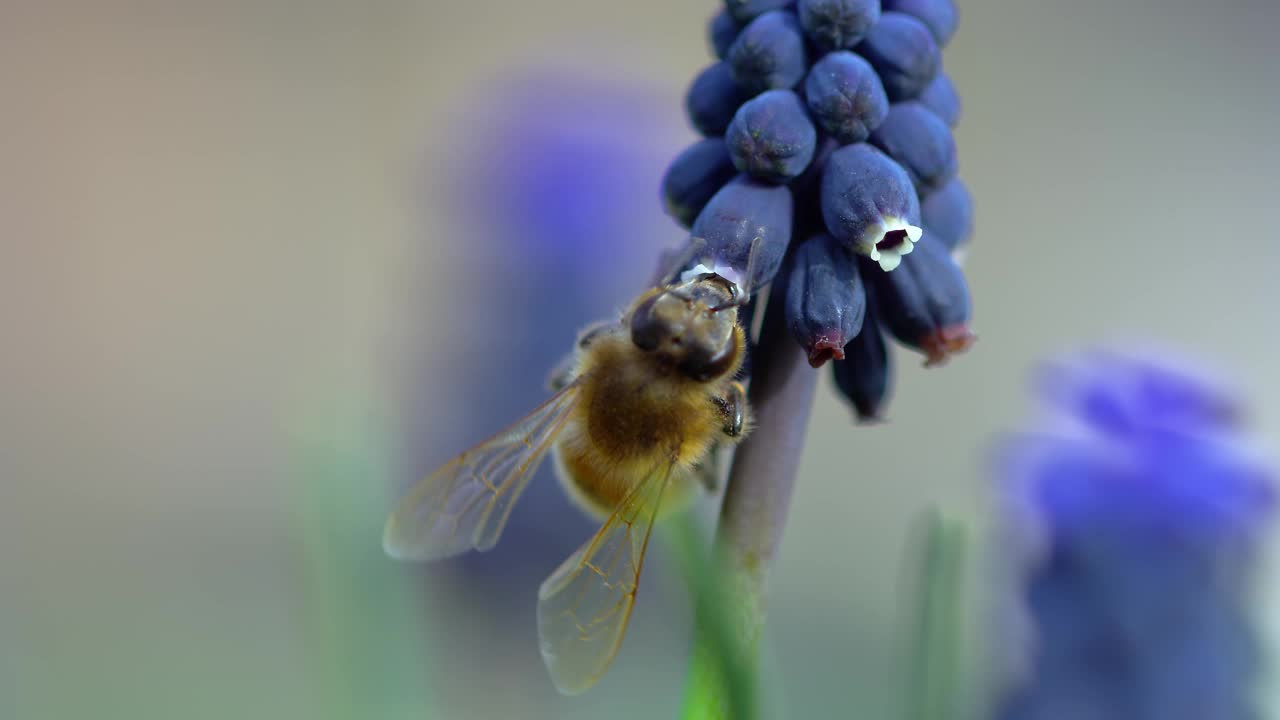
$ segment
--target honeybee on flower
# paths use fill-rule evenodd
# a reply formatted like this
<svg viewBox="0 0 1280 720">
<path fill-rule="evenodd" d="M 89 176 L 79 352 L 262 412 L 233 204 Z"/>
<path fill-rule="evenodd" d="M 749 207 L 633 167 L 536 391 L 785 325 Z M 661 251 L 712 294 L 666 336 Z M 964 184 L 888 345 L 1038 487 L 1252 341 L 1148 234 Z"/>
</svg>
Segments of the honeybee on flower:
<svg viewBox="0 0 1280 720">
<path fill-rule="evenodd" d="M 716 449 L 740 441 L 751 426 L 744 386 L 736 379 L 747 353 L 747 338 L 738 313 L 751 294 L 733 268 L 699 263 L 638 296 L 617 320 L 589 327 L 580 336 L 569 366 L 551 380 L 555 394 L 510 427 L 458 456 L 413 487 L 387 520 L 383 544 L 388 555 L 405 560 L 435 560 L 494 547 L 515 505 L 541 461 L 552 453 L 567 494 L 586 512 L 603 520 L 602 528 L 546 579 L 539 592 L 538 619 L 542 655 L 558 690 L 569 695 L 585 691 L 603 675 L 619 649 L 628 624 L 651 530 L 658 518 L 689 506 L 701 490 L 716 486 Z M 753 243 L 745 277 L 753 277 L 759 242 Z"/>
</svg>

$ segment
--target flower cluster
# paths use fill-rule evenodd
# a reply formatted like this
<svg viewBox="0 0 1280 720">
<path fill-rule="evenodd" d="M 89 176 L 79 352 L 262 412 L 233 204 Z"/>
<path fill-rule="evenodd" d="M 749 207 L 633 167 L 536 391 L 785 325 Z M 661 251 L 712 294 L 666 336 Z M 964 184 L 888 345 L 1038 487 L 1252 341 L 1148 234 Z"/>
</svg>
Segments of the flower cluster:
<svg viewBox="0 0 1280 720">
<path fill-rule="evenodd" d="M 971 345 L 969 292 L 956 257 L 972 230 L 972 201 L 957 173 L 956 147 L 951 132 L 959 117 L 959 98 L 941 66 L 941 50 L 957 28 L 954 0 L 725 0 L 725 8 L 709 22 L 710 42 L 718 60 L 696 76 L 685 98 L 690 124 L 705 137 L 674 159 L 662 183 L 666 211 L 689 230 L 702 246 L 690 264 L 718 270 L 754 291 L 778 277 L 775 295 L 784 299 L 788 324 L 816 368 L 832 359 L 836 383 L 862 420 L 878 418 L 890 389 L 890 363 L 884 331 L 937 365 Z"/>
<path fill-rule="evenodd" d="M 1015 563 L 1011 597 L 1019 612 L 1001 619 L 1002 627 L 1020 619 L 1031 634 L 1015 641 L 1022 657 L 1019 679 L 1003 699 L 996 715 L 1001 720 L 1250 720 L 1257 717 L 1250 696 L 1259 674 L 1258 639 L 1249 614 L 1251 584 L 1274 505 L 1271 478 L 1240 425 L 1240 415 L 1231 397 L 1197 375 L 1146 361 L 1100 355 L 1054 369 L 1047 375 L 1048 418 L 1029 434 L 1013 439 L 1004 449 L 999 497 L 1008 503 L 1005 526 L 1016 531 L 1001 551 L 1023 551 Z"/>
</svg>

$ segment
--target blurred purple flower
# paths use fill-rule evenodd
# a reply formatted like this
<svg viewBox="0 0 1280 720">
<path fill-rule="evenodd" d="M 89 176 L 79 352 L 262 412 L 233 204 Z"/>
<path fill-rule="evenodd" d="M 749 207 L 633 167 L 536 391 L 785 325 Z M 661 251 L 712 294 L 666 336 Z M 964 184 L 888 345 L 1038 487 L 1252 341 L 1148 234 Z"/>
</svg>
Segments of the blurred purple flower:
<svg viewBox="0 0 1280 720">
<path fill-rule="evenodd" d="M 418 304 L 448 321 L 443 334 L 418 350 L 437 372 L 411 374 L 404 446 L 410 449 L 404 463 L 414 474 L 435 468 L 455 454 L 515 421 L 547 397 L 546 378 L 572 347 L 577 331 L 587 323 L 607 318 L 644 287 L 654 271 L 659 250 L 684 236 L 654 204 L 667 158 L 687 133 L 669 111 L 679 99 L 614 80 L 593 81 L 579 73 L 534 69 L 521 72 L 482 90 L 446 131 L 451 140 L 443 157 L 432 157 L 424 172 L 433 213 L 443 212 L 448 236 L 423 243 L 420 277 L 430 277 L 426 268 L 445 266 L 451 279 L 446 309 Z M 508 591 L 512 587 L 534 587 L 595 529 L 588 520 L 568 505 L 545 463 L 513 514 L 501 542 L 490 554 L 466 556 L 451 564 L 480 595 L 527 610 L 529 597 Z"/>
<path fill-rule="evenodd" d="M 461 137 L 467 137 L 453 158 L 446 179 L 462 220 L 477 230 L 474 239 L 520 258 L 522 268 L 532 261 L 539 271 L 567 263 L 580 272 L 595 263 L 640 258 L 651 260 L 658 248 L 682 235 L 670 232 L 665 218 L 653 208 L 664 168 L 664 151 L 680 144 L 680 126 L 669 118 L 668 107 L 675 99 L 618 81 L 594 81 L 577 74 L 552 71 L 529 71 L 494 87 L 462 120 Z M 574 278 L 579 284 L 616 286 L 618 275 Z M 607 268 L 628 277 L 631 269 L 623 263 Z M 623 294 L 630 297 L 638 287 L 627 287 Z M 648 277 L 648 267 L 638 277 Z"/>
<path fill-rule="evenodd" d="M 1241 425 L 1240 414 L 1231 395 L 1203 376 L 1160 363 L 1097 353 L 1049 369 L 1043 382 L 1046 416 L 1032 432 L 1015 437 L 1005 446 L 1000 480 L 1001 499 L 1009 503 L 1008 526 L 1022 531 L 1010 548 L 1024 550 L 1013 595 L 1027 632 L 1021 675 L 1002 700 L 996 717 L 1003 720 L 1244 720 L 1259 717 L 1252 703 L 1253 685 L 1260 671 L 1258 640 L 1250 616 L 1250 588 L 1274 505 L 1270 476 Z"/>
</svg>

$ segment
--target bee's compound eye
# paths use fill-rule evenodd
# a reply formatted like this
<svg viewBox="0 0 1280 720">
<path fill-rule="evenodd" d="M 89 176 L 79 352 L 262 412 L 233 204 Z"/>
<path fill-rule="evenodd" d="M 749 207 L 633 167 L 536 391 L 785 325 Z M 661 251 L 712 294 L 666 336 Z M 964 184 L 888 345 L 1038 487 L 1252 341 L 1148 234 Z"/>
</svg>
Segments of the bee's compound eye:
<svg viewBox="0 0 1280 720">
<path fill-rule="evenodd" d="M 654 316 L 653 310 L 655 302 L 660 295 L 655 295 L 639 305 L 633 312 L 630 325 L 632 343 L 642 350 L 652 351 L 657 349 L 665 333 L 663 323 Z"/>
<path fill-rule="evenodd" d="M 723 375 L 728 372 L 738 357 L 738 348 L 736 342 L 731 337 L 718 346 L 701 344 L 690 348 L 680 367 L 684 373 L 695 380 L 706 381 Z"/>
</svg>

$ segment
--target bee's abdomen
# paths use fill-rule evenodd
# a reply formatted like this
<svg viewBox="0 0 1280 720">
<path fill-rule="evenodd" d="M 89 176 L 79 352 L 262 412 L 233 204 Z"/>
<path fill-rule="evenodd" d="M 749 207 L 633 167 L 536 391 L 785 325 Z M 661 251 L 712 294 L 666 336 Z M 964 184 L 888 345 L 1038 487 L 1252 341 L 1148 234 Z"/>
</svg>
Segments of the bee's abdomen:
<svg viewBox="0 0 1280 720">
<path fill-rule="evenodd" d="M 688 469 L 703 457 L 719 435 L 722 424 L 706 387 L 679 376 L 661 373 L 624 338 L 614 343 L 607 338 L 595 343 L 581 356 L 582 397 L 556 445 L 556 456 L 561 478 L 571 496 L 588 511 L 603 517 L 612 513 L 637 483 L 656 472 L 672 469 L 678 481 L 669 485 L 661 501 L 664 510 L 686 505 L 696 494 L 697 483 L 689 482 Z"/>
</svg>

